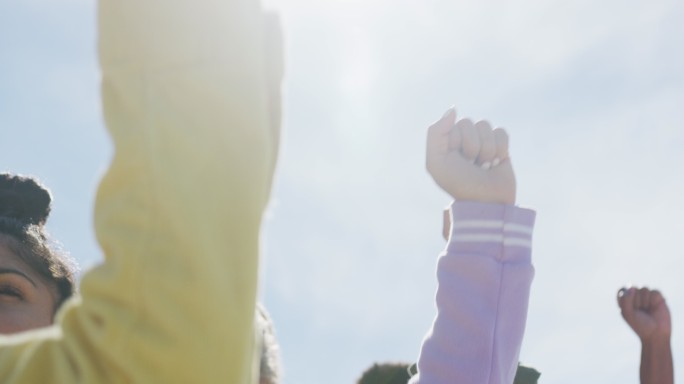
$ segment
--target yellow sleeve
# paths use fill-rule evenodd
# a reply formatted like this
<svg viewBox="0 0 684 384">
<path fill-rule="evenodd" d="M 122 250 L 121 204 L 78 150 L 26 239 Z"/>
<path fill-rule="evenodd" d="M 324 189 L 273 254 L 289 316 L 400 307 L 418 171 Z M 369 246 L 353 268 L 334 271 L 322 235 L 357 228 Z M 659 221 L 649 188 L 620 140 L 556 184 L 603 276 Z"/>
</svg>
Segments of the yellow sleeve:
<svg viewBox="0 0 684 384">
<path fill-rule="evenodd" d="M 106 257 L 102 265 L 83 276 L 80 300 L 71 300 L 60 312 L 56 326 L 0 339 L 0 383 L 255 383 L 253 318 L 256 290 L 259 227 L 270 188 L 278 138 L 269 117 L 269 94 L 265 72 L 261 12 L 255 0 L 99 0 L 99 53 L 102 72 L 102 94 L 105 120 L 115 147 L 115 156 L 98 189 L 95 212 L 96 235 Z"/>
</svg>

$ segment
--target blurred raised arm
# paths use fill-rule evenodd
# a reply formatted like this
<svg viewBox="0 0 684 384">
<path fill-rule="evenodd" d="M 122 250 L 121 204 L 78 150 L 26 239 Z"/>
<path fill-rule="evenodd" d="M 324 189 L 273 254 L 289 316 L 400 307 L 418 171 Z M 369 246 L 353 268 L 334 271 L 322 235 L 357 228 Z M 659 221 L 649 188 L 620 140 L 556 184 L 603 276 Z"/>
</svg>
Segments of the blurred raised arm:
<svg viewBox="0 0 684 384">
<path fill-rule="evenodd" d="M 4 383 L 102 383 L 106 382 L 181 383 L 201 382 L 254 383 L 256 373 L 254 320 L 258 254 L 258 239 L 262 213 L 269 196 L 277 145 L 278 119 L 271 119 L 273 83 L 281 80 L 266 66 L 262 13 L 256 0 L 99 0 L 99 52 L 102 74 L 102 93 L 104 117 L 115 148 L 114 158 L 98 189 L 95 212 L 96 233 L 106 261 L 82 278 L 82 298 L 66 304 L 54 328 L 0 339 L 0 380 Z"/>
</svg>

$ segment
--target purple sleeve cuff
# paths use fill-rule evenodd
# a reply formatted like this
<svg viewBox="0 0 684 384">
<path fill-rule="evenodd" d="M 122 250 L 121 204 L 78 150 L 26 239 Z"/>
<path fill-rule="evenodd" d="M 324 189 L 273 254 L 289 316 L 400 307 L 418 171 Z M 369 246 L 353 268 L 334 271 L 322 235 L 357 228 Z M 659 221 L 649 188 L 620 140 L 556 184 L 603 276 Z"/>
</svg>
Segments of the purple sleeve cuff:
<svg viewBox="0 0 684 384">
<path fill-rule="evenodd" d="M 498 220 L 525 225 L 532 227 L 534 225 L 536 213 L 532 210 L 510 205 L 486 203 L 467 201 L 455 201 L 451 203 L 450 209 L 452 216 L 452 220 L 471 220 L 475 219 L 480 220 Z"/>
<path fill-rule="evenodd" d="M 531 256 L 532 236 L 536 213 L 532 210 L 509 205 L 469 202 L 453 202 L 450 207 L 451 221 L 451 230 L 447 248 L 448 254 L 483 254 L 490 255 L 502 262 L 529 262 Z"/>
</svg>

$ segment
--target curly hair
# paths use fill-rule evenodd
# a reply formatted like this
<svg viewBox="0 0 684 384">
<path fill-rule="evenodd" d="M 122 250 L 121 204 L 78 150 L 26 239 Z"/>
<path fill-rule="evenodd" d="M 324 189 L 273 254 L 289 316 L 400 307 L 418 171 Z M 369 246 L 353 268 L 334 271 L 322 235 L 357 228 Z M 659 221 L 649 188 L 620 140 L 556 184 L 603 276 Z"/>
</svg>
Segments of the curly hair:
<svg viewBox="0 0 684 384">
<path fill-rule="evenodd" d="M 44 227 L 51 210 L 52 197 L 49 191 L 34 178 L 6 173 L 0 173 L 0 242 L 48 282 L 54 285 L 58 295 L 54 309 L 55 313 L 63 302 L 73 295 L 76 290 L 75 276 L 77 268 L 73 260 L 65 253 L 60 250 L 50 239 Z"/>
<path fill-rule="evenodd" d="M 358 379 L 357 384 L 406 384 L 410 379 L 409 368 L 410 364 L 397 362 L 395 363 L 375 363 L 365 371 L 363 372 L 362 377 Z"/>
</svg>

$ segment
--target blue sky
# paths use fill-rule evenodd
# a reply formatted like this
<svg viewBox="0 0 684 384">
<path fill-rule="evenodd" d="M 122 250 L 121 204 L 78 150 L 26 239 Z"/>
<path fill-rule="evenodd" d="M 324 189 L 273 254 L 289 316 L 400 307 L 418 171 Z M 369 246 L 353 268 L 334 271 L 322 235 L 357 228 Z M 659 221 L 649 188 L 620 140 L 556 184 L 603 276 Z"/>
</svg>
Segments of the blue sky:
<svg viewBox="0 0 684 384">
<path fill-rule="evenodd" d="M 680 1 L 503 1 L 271 0 L 266 5 L 281 11 L 286 34 L 287 76 L 284 88 L 284 131 L 275 189 L 264 227 L 261 296 L 273 315 L 282 346 L 287 384 L 350 383 L 374 361 L 413 360 L 434 315 L 435 260 L 442 247 L 441 210 L 450 201 L 429 178 L 423 166 L 425 128 L 451 105 L 474 119 L 486 118 L 509 131 L 519 187 L 518 204 L 538 210 L 533 253 L 536 273 L 521 360 L 543 371 L 542 383 L 638 383 L 639 343 L 621 320 L 614 297 L 621 284 L 645 284 L 663 289 L 673 313 L 675 366 L 684 367 L 684 341 L 678 329 L 684 322 L 684 294 L 680 274 L 684 267 L 683 233 L 684 157 L 684 50 L 682 46 L 684 7 Z M 101 259 L 90 225 L 95 185 L 111 154 L 100 113 L 95 37 L 95 6 L 92 0 L 7 0 L 0 3 L 0 169 L 39 175 L 53 190 L 56 200 L 49 228 L 85 269 Z"/>
</svg>

